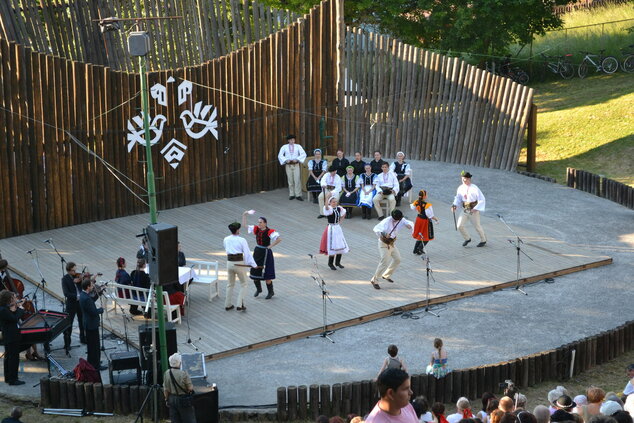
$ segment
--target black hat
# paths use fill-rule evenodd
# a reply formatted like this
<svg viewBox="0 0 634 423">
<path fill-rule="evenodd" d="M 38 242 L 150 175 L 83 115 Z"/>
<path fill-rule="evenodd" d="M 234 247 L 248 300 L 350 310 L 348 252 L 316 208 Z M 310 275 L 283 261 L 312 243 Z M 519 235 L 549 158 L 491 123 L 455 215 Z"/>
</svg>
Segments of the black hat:
<svg viewBox="0 0 634 423">
<path fill-rule="evenodd" d="M 470 178 L 472 178 L 472 175 L 468 172 L 463 170 L 461 173 L 461 177 Z"/>
<path fill-rule="evenodd" d="M 569 409 L 576 407 L 576 404 L 569 395 L 563 395 L 558 398 L 554 404 L 554 407 L 564 410 Z"/>
<path fill-rule="evenodd" d="M 550 422 L 554 422 L 575 421 L 574 416 L 570 413 L 567 412 L 561 409 L 557 409 L 550 417 Z"/>
<path fill-rule="evenodd" d="M 238 222 L 234 222 L 230 224 L 229 223 L 228 227 L 232 233 L 233 233 L 239 229 L 241 228 L 241 224 Z"/>
<path fill-rule="evenodd" d="M 287 140 L 294 139 L 296 138 L 294 134 L 288 134 L 286 138 Z"/>
<path fill-rule="evenodd" d="M 391 217 L 396 220 L 400 220 L 403 218 L 403 214 L 401 210 L 396 209 L 391 212 Z"/>
<path fill-rule="evenodd" d="M 330 165 L 332 166 L 329 166 L 328 171 L 329 172 L 337 171 L 337 167 L 334 166 L 334 165 Z"/>
</svg>

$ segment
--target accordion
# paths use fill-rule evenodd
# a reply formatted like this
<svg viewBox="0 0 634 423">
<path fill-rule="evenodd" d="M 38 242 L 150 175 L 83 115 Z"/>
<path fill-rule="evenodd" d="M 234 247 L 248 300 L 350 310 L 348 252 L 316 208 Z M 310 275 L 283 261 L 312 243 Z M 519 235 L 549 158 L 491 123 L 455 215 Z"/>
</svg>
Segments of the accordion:
<svg viewBox="0 0 634 423">
<path fill-rule="evenodd" d="M 471 210 L 479 203 L 476 201 L 472 202 L 463 202 L 463 207 L 465 212 L 471 212 Z"/>
<path fill-rule="evenodd" d="M 382 194 L 385 195 L 391 195 L 393 191 L 393 189 L 389 187 L 381 186 L 380 189 L 382 190 Z"/>
</svg>

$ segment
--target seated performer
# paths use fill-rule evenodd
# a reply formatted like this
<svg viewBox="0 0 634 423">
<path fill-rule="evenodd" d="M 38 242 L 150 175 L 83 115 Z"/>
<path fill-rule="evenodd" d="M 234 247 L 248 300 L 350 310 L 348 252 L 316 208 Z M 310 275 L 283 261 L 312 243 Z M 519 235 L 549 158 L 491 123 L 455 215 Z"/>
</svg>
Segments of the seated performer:
<svg viewBox="0 0 634 423">
<path fill-rule="evenodd" d="M 329 192 L 331 196 L 338 198 L 341 192 L 342 186 L 342 182 L 341 178 L 337 175 L 336 170 L 332 165 L 328 169 L 328 173 L 322 177 L 321 181 L 322 193 L 318 195 L 320 213 L 318 218 L 322 218 L 326 217 L 322 214 L 324 206 L 324 198 Z"/>
<path fill-rule="evenodd" d="M 336 157 L 337 158 L 333 159 L 332 166 L 336 167 L 337 175 L 341 177 L 345 175 L 346 173 L 346 169 L 350 162 L 344 157 L 344 153 L 342 149 L 338 149 L 336 153 Z"/>
<path fill-rule="evenodd" d="M 383 211 L 380 203 L 383 199 L 387 199 L 388 203 L 388 208 L 387 213 L 390 214 L 395 209 L 396 205 L 395 197 L 399 191 L 399 185 L 397 177 L 394 173 L 389 171 L 389 166 L 385 161 L 382 165 L 382 173 L 375 176 L 374 183 L 377 193 L 372 200 L 378 216 L 378 220 L 384 220 Z"/>
<path fill-rule="evenodd" d="M 353 166 L 354 170 L 354 174 L 358 176 L 364 173 L 366 164 L 362 159 L 361 153 L 360 152 L 356 152 L 354 156 L 354 160 L 350 162 L 350 165 Z"/>
<path fill-rule="evenodd" d="M 342 187 L 343 191 L 340 198 L 340 202 L 341 206 L 345 207 L 347 212 L 345 216 L 349 219 L 353 217 L 352 215 L 353 207 L 356 207 L 358 203 L 358 194 L 359 188 L 357 185 L 357 181 L 358 177 L 354 173 L 354 169 L 351 165 L 346 168 L 346 175 L 342 176 Z"/>
<path fill-rule="evenodd" d="M 342 254 L 348 253 L 349 249 L 341 228 L 340 223 L 346 217 L 346 212 L 344 208 L 338 205 L 338 199 L 329 193 L 327 196 L 327 204 L 324 208 L 323 213 L 328 219 L 328 225 L 322 235 L 320 246 L 320 253 L 328 256 L 328 265 L 331 270 L 337 270 L 335 265 L 341 268 L 345 268 L 341 263 Z"/>
<path fill-rule="evenodd" d="M 151 283 L 149 275 L 145 271 L 146 267 L 146 263 L 144 259 L 140 258 L 142 259 L 137 259 L 137 266 L 135 270 L 130 275 L 133 286 L 147 289 L 151 287 Z M 130 305 L 129 312 L 133 315 L 139 315 L 144 313 L 139 310 L 137 305 Z M 145 301 L 147 300 L 143 294 L 138 300 L 141 301 Z M 134 298 L 135 300 L 138 298 Z"/>
<path fill-rule="evenodd" d="M 439 221 L 434 215 L 431 203 L 427 202 L 427 192 L 424 190 L 420 190 L 418 199 L 410 205 L 411 209 L 417 211 L 417 216 L 412 236 L 416 241 L 413 253 L 417 255 L 422 255 L 424 251 L 424 247 L 429 241 L 434 239 L 434 229 L 431 220 L 434 220 L 437 224 Z"/>
<path fill-rule="evenodd" d="M 392 283 L 395 282 L 390 278 L 400 263 L 401 259 L 400 253 L 396 246 L 395 242 L 398 231 L 403 227 L 407 227 L 410 231 L 413 230 L 414 224 L 403 217 L 402 212 L 397 209 L 392 212 L 390 217 L 384 219 L 375 226 L 373 230 L 378 237 L 378 245 L 380 256 L 380 261 L 374 274 L 370 281 L 372 285 L 375 289 L 381 289 L 378 283 L 379 277 Z"/>
<path fill-rule="evenodd" d="M 186 257 L 182 249 L 182 245 L 181 242 L 178 242 L 178 266 L 181 267 L 187 266 L 186 265 Z"/>
<path fill-rule="evenodd" d="M 319 203 L 317 198 L 322 189 L 320 183 L 323 176 L 326 172 L 328 167 L 326 159 L 322 159 L 322 153 L 320 149 L 315 149 L 313 153 L 315 157 L 309 161 L 307 167 L 308 167 L 309 175 L 306 184 L 307 191 L 312 194 L 313 203 Z"/>
<path fill-rule="evenodd" d="M 375 194 L 374 181 L 376 175 L 372 173 L 370 164 L 365 164 L 365 173 L 361 174 L 358 179 L 357 184 L 359 188 L 359 205 L 362 210 L 362 219 L 371 219 L 371 212 L 373 205 L 373 198 Z"/>
<path fill-rule="evenodd" d="M 257 225 L 247 225 L 247 217 L 250 211 L 244 211 L 242 217 L 242 226 L 247 227 L 250 234 L 254 234 L 256 239 L 256 246 L 253 253 L 253 257 L 258 267 L 250 269 L 250 277 L 254 282 L 256 289 L 254 297 L 257 297 L 262 291 L 261 281 L 266 280 L 267 294 L 266 299 L 270 299 L 274 296 L 273 281 L 275 278 L 275 262 L 272 248 L 281 242 L 280 234 L 274 229 L 268 228 L 266 217 L 259 217 Z"/>
<path fill-rule="evenodd" d="M 382 159 L 381 153 L 379 151 L 375 151 L 374 154 L 374 159 L 370 162 L 372 173 L 379 175 L 382 171 L 382 167 L 383 163 L 388 163 L 383 160 Z"/>
<path fill-rule="evenodd" d="M 396 205 L 397 207 L 401 205 L 401 198 L 413 187 L 411 179 L 411 169 L 409 164 L 404 161 L 405 154 L 402 152 L 397 152 L 396 156 L 397 160 L 390 165 L 390 171 L 395 173 L 399 182 L 399 191 L 396 197 Z"/>
</svg>

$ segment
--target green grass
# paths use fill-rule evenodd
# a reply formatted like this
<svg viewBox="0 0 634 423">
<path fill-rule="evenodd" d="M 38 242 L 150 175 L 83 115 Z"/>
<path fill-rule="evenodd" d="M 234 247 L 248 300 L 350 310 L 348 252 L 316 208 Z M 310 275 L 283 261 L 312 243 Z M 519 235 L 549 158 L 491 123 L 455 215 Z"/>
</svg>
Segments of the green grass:
<svg viewBox="0 0 634 423">
<path fill-rule="evenodd" d="M 533 85 L 535 92 L 534 101 L 538 108 L 537 127 L 537 172 L 557 179 L 561 183 L 565 183 L 566 166 L 589 171 L 634 186 L 634 74 L 617 73 L 612 75 L 601 75 L 584 79 L 558 80 Z M 523 149 L 519 162 L 525 161 L 525 149 Z"/>
<path fill-rule="evenodd" d="M 579 64 L 584 57 L 579 51 L 588 51 L 597 53 L 602 49 L 606 49 L 605 55 L 612 55 L 619 59 L 621 58 L 621 49 L 634 43 L 634 20 L 623 22 L 579 28 L 575 27 L 629 19 L 634 19 L 634 6 L 630 3 L 572 12 L 563 16 L 564 24 L 564 30 L 547 32 L 544 36 L 538 37 L 532 43 L 532 54 L 533 60 L 542 61 L 539 53 L 543 53 L 549 56 L 557 56 L 569 53 L 573 54 L 572 61 Z M 522 68 L 529 66 L 521 63 L 530 59 L 531 51 L 531 46 L 512 46 L 511 50 Z"/>
</svg>

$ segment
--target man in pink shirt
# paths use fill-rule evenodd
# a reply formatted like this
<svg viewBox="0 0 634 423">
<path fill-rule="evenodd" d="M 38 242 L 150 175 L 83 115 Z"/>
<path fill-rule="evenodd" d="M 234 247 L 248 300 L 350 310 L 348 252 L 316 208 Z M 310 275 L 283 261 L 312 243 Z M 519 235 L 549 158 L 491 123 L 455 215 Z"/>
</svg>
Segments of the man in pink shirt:
<svg viewBox="0 0 634 423">
<path fill-rule="evenodd" d="M 410 402 L 411 397 L 413 393 L 411 389 L 410 380 L 408 373 L 400 369 L 390 368 L 383 371 L 379 376 L 377 380 L 377 385 L 380 395 L 380 399 L 366 419 L 365 423 L 419 423 L 414 409 Z"/>
</svg>

